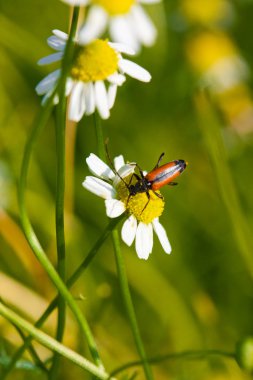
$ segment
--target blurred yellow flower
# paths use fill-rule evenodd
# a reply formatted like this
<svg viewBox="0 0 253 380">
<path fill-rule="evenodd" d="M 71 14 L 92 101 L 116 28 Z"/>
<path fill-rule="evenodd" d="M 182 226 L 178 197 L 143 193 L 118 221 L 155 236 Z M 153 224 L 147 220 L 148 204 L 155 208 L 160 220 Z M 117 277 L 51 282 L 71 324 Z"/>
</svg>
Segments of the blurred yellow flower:
<svg viewBox="0 0 253 380">
<path fill-rule="evenodd" d="M 248 76 L 248 68 L 245 62 L 240 55 L 232 41 L 227 35 L 221 32 L 212 32 L 206 31 L 191 38 L 186 46 L 186 53 L 194 69 L 202 76 L 202 80 L 207 86 L 211 87 L 214 92 L 222 92 L 237 85 Z"/>
<path fill-rule="evenodd" d="M 238 56 L 237 49 L 227 35 L 221 32 L 210 32 L 206 31 L 196 36 L 189 41 L 187 47 L 187 54 L 189 58 L 192 65 L 201 73 L 205 72 L 219 60 L 226 58 L 233 58 Z"/>
</svg>

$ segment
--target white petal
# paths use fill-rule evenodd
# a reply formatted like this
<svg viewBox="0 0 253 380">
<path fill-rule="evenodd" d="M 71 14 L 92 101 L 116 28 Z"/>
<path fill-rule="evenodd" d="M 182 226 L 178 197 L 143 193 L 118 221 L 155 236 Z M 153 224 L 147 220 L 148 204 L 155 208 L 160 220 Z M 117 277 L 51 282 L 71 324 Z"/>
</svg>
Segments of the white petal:
<svg viewBox="0 0 253 380">
<path fill-rule="evenodd" d="M 64 50 L 66 46 L 66 42 L 59 38 L 55 36 L 50 36 L 47 40 L 47 44 L 52 48 L 55 50 L 59 51 L 63 51 Z"/>
<path fill-rule="evenodd" d="M 72 90 L 74 83 L 72 79 L 71 78 L 67 78 L 65 91 L 65 95 L 68 96 L 69 96 L 69 95 Z"/>
<path fill-rule="evenodd" d="M 135 52 L 132 47 L 123 43 L 115 42 L 108 42 L 109 45 L 120 53 L 124 53 L 128 55 L 135 55 Z"/>
<path fill-rule="evenodd" d="M 107 199 L 105 200 L 106 212 L 107 216 L 111 218 L 114 218 L 119 216 L 125 212 L 125 207 L 124 203 L 116 199 Z"/>
<path fill-rule="evenodd" d="M 59 79 L 61 71 L 62 70 L 58 69 L 48 75 L 39 82 L 35 89 L 38 95 L 43 95 L 54 88 L 57 80 Z"/>
<path fill-rule="evenodd" d="M 67 41 L 68 39 L 68 34 L 60 30 L 56 29 L 55 29 L 52 31 L 54 35 L 62 40 Z"/>
<path fill-rule="evenodd" d="M 121 236 L 123 241 L 129 246 L 131 246 L 134 240 L 136 234 L 137 226 L 137 222 L 136 218 L 132 215 L 124 222 L 121 232 Z"/>
<path fill-rule="evenodd" d="M 115 73 L 107 77 L 107 79 L 110 83 L 115 84 L 119 86 L 120 86 L 125 82 L 126 78 L 124 75 L 117 73 Z"/>
<path fill-rule="evenodd" d="M 52 89 L 45 94 L 42 99 L 41 104 L 43 107 L 46 103 L 48 98 L 51 97 L 52 94 L 55 88 L 56 87 L 52 87 Z M 57 104 L 57 101 L 55 101 L 56 95 L 53 100 L 53 104 Z"/>
<path fill-rule="evenodd" d="M 37 62 L 38 65 L 45 65 L 50 64 L 54 62 L 56 62 L 62 59 L 63 55 L 63 52 L 58 52 L 53 54 L 52 54 L 48 56 L 44 57 Z"/>
<path fill-rule="evenodd" d="M 104 9 L 98 6 L 94 5 L 93 5 L 88 13 L 87 17 L 84 24 L 80 29 L 79 34 L 79 42 L 82 44 L 86 44 L 90 42 L 94 39 L 98 37 L 103 34 L 104 30 L 105 31 L 108 18 L 107 14 L 104 10 Z"/>
<path fill-rule="evenodd" d="M 114 173 L 107 164 L 103 162 L 100 158 L 95 155 L 96 154 L 91 153 L 87 159 L 86 157 L 86 162 L 88 166 L 90 171 L 97 176 L 107 180 L 109 179 L 113 179 L 115 175 L 114 174 Z"/>
<path fill-rule="evenodd" d="M 123 155 L 118 155 L 120 156 L 116 156 L 114 159 L 114 166 L 116 171 L 119 171 L 121 167 L 122 167 L 126 164 L 125 163 Z"/>
<path fill-rule="evenodd" d="M 152 223 L 153 225 L 154 230 L 158 237 L 161 244 L 163 248 L 166 253 L 170 254 L 172 250 L 170 243 L 168 239 L 167 234 L 164 228 L 160 223 L 157 217 L 156 219 L 154 219 Z"/>
<path fill-rule="evenodd" d="M 126 45 L 130 47 L 137 53 L 140 49 L 140 45 L 132 29 L 131 24 L 128 20 L 127 16 L 118 16 L 114 17 L 111 17 L 109 27 L 110 34 L 111 36 L 113 41 L 121 43 Z"/>
<path fill-rule="evenodd" d="M 111 84 L 109 87 L 108 92 L 108 102 L 109 108 L 110 110 L 113 106 L 115 102 L 117 91 L 117 87 L 119 87 L 115 84 Z"/>
<path fill-rule="evenodd" d="M 100 197 L 106 199 L 111 199 L 115 197 L 116 196 L 116 192 L 114 188 L 111 185 L 104 181 L 98 178 L 91 176 L 87 176 L 83 182 L 82 184 L 87 190 Z"/>
<path fill-rule="evenodd" d="M 95 110 L 95 98 L 94 87 L 91 81 L 87 83 L 84 83 L 84 95 L 86 107 L 86 113 L 87 115 L 91 115 Z"/>
<path fill-rule="evenodd" d="M 69 5 L 75 6 L 79 6 L 88 5 L 89 1 L 90 0 L 60 0 Z"/>
<path fill-rule="evenodd" d="M 146 46 L 151 46 L 153 45 L 155 41 L 157 36 L 157 32 L 155 27 L 148 15 L 146 13 L 141 6 L 136 5 L 132 7 L 131 11 L 131 15 L 136 35 L 141 43 Z"/>
<path fill-rule="evenodd" d="M 135 163 L 131 163 L 129 164 L 130 163 L 126 164 L 119 169 L 118 172 L 123 178 L 126 177 L 134 172 L 136 165 Z"/>
<path fill-rule="evenodd" d="M 96 81 L 94 85 L 95 93 L 95 98 L 96 106 L 100 115 L 102 119 L 105 119 L 109 118 L 110 114 L 109 110 L 108 97 L 105 85 L 103 81 Z"/>
<path fill-rule="evenodd" d="M 117 171 L 118 175 L 115 175 L 114 182 L 113 180 L 113 185 L 116 187 L 121 180 L 122 182 L 122 178 L 126 177 L 134 172 L 136 164 L 126 164 L 123 166 L 118 170 Z"/>
<path fill-rule="evenodd" d="M 130 76 L 143 82 L 148 82 L 151 80 L 151 76 L 149 72 L 137 64 L 129 60 L 124 59 L 120 59 L 118 65 L 122 72 L 127 74 Z"/>
<path fill-rule="evenodd" d="M 70 97 L 69 106 L 68 116 L 70 120 L 77 122 L 81 119 L 85 111 L 85 106 L 84 91 L 84 87 L 82 82 L 78 81 L 78 82 L 74 84 Z"/>
<path fill-rule="evenodd" d="M 137 228 L 136 234 L 135 245 L 136 251 L 139 258 L 144 259 L 148 259 L 149 255 L 152 251 L 153 243 L 153 231 L 152 224 L 145 224 L 141 222 L 140 222 Z"/>
</svg>

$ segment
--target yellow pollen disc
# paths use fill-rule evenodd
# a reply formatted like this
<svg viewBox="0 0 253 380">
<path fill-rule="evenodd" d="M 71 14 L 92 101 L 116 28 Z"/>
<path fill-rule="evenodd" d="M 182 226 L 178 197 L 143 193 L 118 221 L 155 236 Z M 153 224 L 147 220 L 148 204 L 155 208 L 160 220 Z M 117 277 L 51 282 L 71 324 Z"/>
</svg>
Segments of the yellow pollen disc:
<svg viewBox="0 0 253 380">
<path fill-rule="evenodd" d="M 117 191 L 119 199 L 125 204 L 127 212 L 131 215 L 135 216 L 138 221 L 148 224 L 161 215 L 164 209 L 164 199 L 158 197 L 151 189 L 149 192 L 150 198 L 149 200 L 146 193 L 138 193 L 134 195 L 129 198 L 129 192 L 126 186 L 123 181 L 120 181 L 117 187 Z M 123 179 L 127 183 L 131 182 L 132 185 L 136 183 L 137 181 L 131 174 Z M 158 191 L 155 192 L 160 195 L 162 194 Z"/>
<path fill-rule="evenodd" d="M 109 76 L 117 71 L 118 65 L 118 56 L 116 51 L 110 46 L 106 40 L 95 40 L 89 44 L 85 46 L 76 45 L 76 50 L 75 55 L 74 62 L 70 73 L 72 78 L 78 80 L 85 82 L 93 81 L 104 80 Z"/>
<path fill-rule="evenodd" d="M 93 3 L 100 5 L 102 7 L 112 16 L 123 14 L 127 14 L 132 6 L 136 1 L 137 0 L 93 0 Z"/>
</svg>

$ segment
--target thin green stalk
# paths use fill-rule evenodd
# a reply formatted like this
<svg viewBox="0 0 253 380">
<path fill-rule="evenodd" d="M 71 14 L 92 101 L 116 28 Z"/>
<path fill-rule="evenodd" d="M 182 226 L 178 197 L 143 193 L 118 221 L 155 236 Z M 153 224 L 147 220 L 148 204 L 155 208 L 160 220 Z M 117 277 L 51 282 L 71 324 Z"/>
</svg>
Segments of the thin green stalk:
<svg viewBox="0 0 253 380">
<path fill-rule="evenodd" d="M 126 271 L 124 262 L 123 257 L 121 252 L 120 243 L 119 237 L 117 229 L 114 229 L 112 233 L 113 242 L 116 262 L 118 275 L 119 277 L 121 289 L 126 309 L 131 326 L 137 349 L 141 358 L 141 360 L 146 378 L 148 380 L 153 380 L 153 375 L 146 355 L 143 343 L 141 337 L 138 325 L 132 300 L 128 283 Z"/>
<path fill-rule="evenodd" d="M 236 189 L 227 160 L 227 154 L 222 137 L 219 119 L 206 94 L 202 93 L 197 99 L 197 104 L 201 130 L 214 168 L 218 184 L 223 201 L 228 213 L 238 245 L 239 251 L 251 278 L 253 278 L 253 247 L 251 235 L 248 224 L 242 211 Z"/>
<path fill-rule="evenodd" d="M 129 318 L 132 331 L 136 345 L 138 351 L 143 363 L 143 367 L 147 380 L 153 380 L 152 372 L 147 359 L 143 343 L 141 338 L 133 304 L 130 292 L 123 258 L 121 254 L 120 243 L 117 229 L 113 229 L 112 234 L 116 262 L 121 289 L 125 305 Z M 103 133 L 100 117 L 99 117 L 98 113 L 95 113 L 94 118 L 94 122 L 96 133 L 97 139 L 98 153 L 100 158 L 105 161 L 106 155 Z"/>
<path fill-rule="evenodd" d="M 53 351 L 68 359 L 72 362 L 76 364 L 98 378 L 104 380 L 112 379 L 103 369 L 98 367 L 83 357 L 72 350 L 66 347 L 57 341 L 38 329 L 14 312 L 0 301 L 0 315 L 1 315 L 15 325 L 29 333 L 35 339 L 44 346 Z"/>
<path fill-rule="evenodd" d="M 97 364 L 102 366 L 101 362 L 94 339 L 87 322 L 85 318 L 70 292 L 68 290 L 66 286 L 62 281 L 57 272 L 51 263 L 48 259 L 37 238 L 34 232 L 26 213 L 26 211 L 23 207 L 23 199 L 21 199 L 20 204 L 22 208 L 21 211 L 21 220 L 25 235 L 35 255 L 47 273 L 50 278 L 57 288 L 62 297 L 64 297 L 69 306 L 77 320 L 87 340 L 90 351 L 92 356 Z"/>
<path fill-rule="evenodd" d="M 57 288 L 62 297 L 65 299 L 76 318 L 86 338 L 92 356 L 97 364 L 102 367 L 102 363 L 98 353 L 95 341 L 86 320 L 71 294 L 69 292 L 66 286 L 59 276 L 57 272 L 47 257 L 39 242 L 28 217 L 25 205 L 25 192 L 27 175 L 32 149 L 35 143 L 38 127 L 36 126 L 33 131 L 31 137 L 28 141 L 26 146 L 22 163 L 20 181 L 18 190 L 18 194 L 21 222 L 25 235 L 34 253 L 41 264 L 46 271 L 48 275 Z M 78 8 L 74 8 L 73 23 L 78 17 Z M 72 41 L 73 37 L 70 32 L 69 41 Z"/>
<path fill-rule="evenodd" d="M 97 141 L 97 146 L 98 156 L 99 156 L 101 160 L 106 161 L 105 143 L 103 133 L 100 116 L 99 115 L 96 111 L 93 116 L 94 118 L 94 123 Z"/>
<path fill-rule="evenodd" d="M 65 137 L 66 115 L 66 103 L 65 90 L 69 64 L 73 54 L 73 41 L 76 31 L 78 20 L 79 8 L 75 8 L 73 14 L 71 25 L 69 38 L 67 42 L 66 48 L 62 63 L 62 74 L 59 83 L 58 90 L 59 102 L 56 111 L 56 142 L 57 164 L 56 187 L 56 205 L 55 209 L 56 231 L 57 259 L 57 270 L 61 279 L 65 284 L 66 278 L 66 264 L 65 241 L 64 218 L 64 207 L 65 185 Z M 64 298 L 59 295 L 58 300 L 58 316 L 56 338 L 60 343 L 63 338 L 65 328 L 66 316 L 66 306 Z M 49 375 L 49 379 L 54 380 L 58 371 L 60 357 L 55 353 Z"/>
<path fill-rule="evenodd" d="M 121 219 L 121 217 L 116 219 L 112 219 L 104 231 L 101 236 L 94 245 L 86 257 L 83 261 L 71 276 L 68 280 L 66 284 L 68 288 L 71 288 L 91 262 L 96 255 L 99 249 L 111 233 Z M 20 359 L 22 355 L 25 350 L 29 345 L 32 339 L 30 334 L 25 340 L 23 345 L 19 348 L 13 357 L 2 376 L 2 380 L 4 380 L 14 367 L 16 362 Z M 58 296 L 57 298 L 56 296 L 35 324 L 36 327 L 41 327 L 46 320 L 53 311 L 57 305 Z"/>
<path fill-rule="evenodd" d="M 30 345 L 29 350 L 29 352 L 36 366 L 46 373 L 48 372 L 48 371 L 45 365 L 41 359 L 40 358 L 36 351 L 32 345 Z M 18 326 L 14 325 L 13 325 L 21 337 L 24 342 L 25 342 L 26 338 L 25 334 L 23 332 Z"/>
<path fill-rule="evenodd" d="M 160 363 L 164 361 L 171 360 L 178 360 L 182 359 L 191 360 L 195 360 L 206 359 L 211 356 L 219 356 L 228 358 L 233 359 L 235 359 L 235 353 L 212 349 L 213 350 L 203 350 L 189 351 L 185 351 L 177 353 L 166 354 L 157 356 L 155 357 L 148 358 L 149 363 L 151 364 L 155 364 Z M 137 366 L 140 366 L 144 363 L 141 361 L 136 360 L 136 361 L 129 362 L 117 368 L 110 373 L 111 376 L 115 376 L 127 369 Z"/>
</svg>

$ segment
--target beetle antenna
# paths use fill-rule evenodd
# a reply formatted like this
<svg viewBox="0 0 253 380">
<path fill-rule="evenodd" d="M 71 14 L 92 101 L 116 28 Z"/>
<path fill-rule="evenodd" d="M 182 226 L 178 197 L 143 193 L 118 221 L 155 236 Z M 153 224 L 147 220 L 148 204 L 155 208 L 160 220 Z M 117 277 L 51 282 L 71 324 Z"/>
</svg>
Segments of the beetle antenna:
<svg viewBox="0 0 253 380">
<path fill-rule="evenodd" d="M 108 146 L 109 140 L 108 136 L 105 141 L 105 146 L 106 154 L 112 170 L 116 176 L 117 175 L 120 178 L 127 188 L 129 189 L 129 186 L 120 174 L 118 173 L 114 167 L 114 165 L 111 158 L 109 154 Z"/>
<path fill-rule="evenodd" d="M 160 156 L 158 160 L 156 165 L 155 166 L 153 170 L 157 169 L 159 166 L 159 165 L 165 154 L 164 151 Z"/>
</svg>

